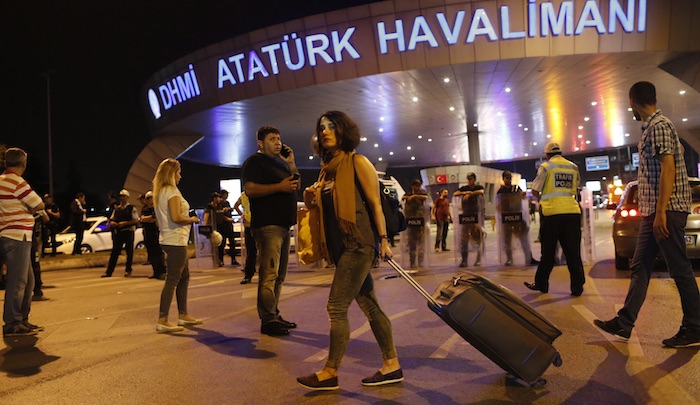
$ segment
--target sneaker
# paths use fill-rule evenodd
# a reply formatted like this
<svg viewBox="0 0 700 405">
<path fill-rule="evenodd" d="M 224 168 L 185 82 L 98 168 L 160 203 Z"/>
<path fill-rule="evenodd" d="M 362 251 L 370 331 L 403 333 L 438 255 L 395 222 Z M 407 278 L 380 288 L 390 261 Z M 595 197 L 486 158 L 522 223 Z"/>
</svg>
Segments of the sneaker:
<svg viewBox="0 0 700 405">
<path fill-rule="evenodd" d="M 512 260 L 508 260 L 505 262 L 505 266 L 512 266 L 513 264 Z"/>
<path fill-rule="evenodd" d="M 252 279 L 250 278 L 245 277 L 241 280 L 240 284 L 248 284 L 252 282 Z"/>
<path fill-rule="evenodd" d="M 290 334 L 288 328 L 284 326 L 281 322 L 272 321 L 265 324 L 261 325 L 261 333 L 271 336 L 285 336 Z"/>
<path fill-rule="evenodd" d="M 468 266 L 467 262 L 463 260 L 459 265 L 459 267 L 464 268 L 464 267 L 468 267 Z"/>
<path fill-rule="evenodd" d="M 44 331 L 45 328 L 42 326 L 32 324 L 27 321 L 24 321 L 23 324 L 25 326 L 31 330 L 39 332 L 42 331 Z"/>
<path fill-rule="evenodd" d="M 36 335 L 38 331 L 30 329 L 30 328 L 23 324 L 17 324 L 8 329 L 3 329 L 3 337 L 24 336 L 29 336 Z"/>
<path fill-rule="evenodd" d="M 124 277 L 131 277 L 132 273 L 130 272 L 125 272 Z"/>
<path fill-rule="evenodd" d="M 530 263 L 531 266 L 535 266 L 540 264 L 540 261 L 537 260 L 533 258 L 531 258 Z"/>
<path fill-rule="evenodd" d="M 436 247 L 435 250 L 436 253 L 440 251 L 440 249 Z"/>
<path fill-rule="evenodd" d="M 315 373 L 308 376 L 300 377 L 297 378 L 297 382 L 302 386 L 309 389 L 314 390 L 328 391 L 329 390 L 335 390 L 339 389 L 338 381 L 338 377 L 333 377 L 319 382 L 317 375 Z"/>
<path fill-rule="evenodd" d="M 50 299 L 46 297 L 42 294 L 43 295 L 38 295 L 34 294 L 32 297 L 32 301 L 45 301 Z"/>
<path fill-rule="evenodd" d="M 111 277 L 111 274 L 105 273 L 102 275 L 101 276 L 102 278 Z"/>
<path fill-rule="evenodd" d="M 481 264 L 480 260 L 476 260 L 478 261 L 475 261 L 474 266 L 481 266 Z"/>
<path fill-rule="evenodd" d="M 185 329 L 181 326 L 178 326 L 167 323 L 165 324 L 157 323 L 156 327 L 156 331 L 159 332 L 168 332 L 166 333 L 183 331 Z"/>
<path fill-rule="evenodd" d="M 240 263 L 235 260 L 234 259 L 231 263 L 232 266 L 240 266 Z"/>
<path fill-rule="evenodd" d="M 178 319 L 178 326 L 190 326 L 202 324 L 204 322 L 200 319 L 198 319 L 187 316 Z"/>
<path fill-rule="evenodd" d="M 443 248 L 442 250 L 443 252 L 447 252 L 451 250 L 447 248 Z"/>
<path fill-rule="evenodd" d="M 700 346 L 700 331 L 691 331 L 686 326 L 682 326 L 677 334 L 671 338 L 663 340 L 662 342 L 664 346 L 672 348 L 683 348 Z"/>
<path fill-rule="evenodd" d="M 362 379 L 362 384 L 365 386 L 377 386 L 395 383 L 405 380 L 404 379 L 401 368 L 397 370 L 387 374 L 383 374 L 378 370 L 373 376 L 366 378 Z"/>
<path fill-rule="evenodd" d="M 624 330 L 619 323 L 619 319 L 620 318 L 616 317 L 607 321 L 603 321 L 596 319 L 594 322 L 595 326 L 619 339 L 624 341 L 628 341 L 631 335 L 631 331 Z"/>
</svg>

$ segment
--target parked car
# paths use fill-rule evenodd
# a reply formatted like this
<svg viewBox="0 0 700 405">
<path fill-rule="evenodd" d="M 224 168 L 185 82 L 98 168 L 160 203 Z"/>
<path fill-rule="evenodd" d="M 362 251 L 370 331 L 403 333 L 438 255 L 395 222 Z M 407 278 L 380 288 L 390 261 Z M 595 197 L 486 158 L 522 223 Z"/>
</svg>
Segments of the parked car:
<svg viewBox="0 0 700 405">
<path fill-rule="evenodd" d="M 640 223 L 640 217 L 637 198 L 638 182 L 633 180 L 627 186 L 613 215 L 613 238 L 615 249 L 615 267 L 620 270 L 629 270 L 629 261 L 633 257 L 636 246 Z M 700 258 L 700 244 L 698 240 L 700 236 L 700 178 L 689 178 L 692 194 L 691 212 L 688 217 L 685 229 L 685 237 L 687 253 L 690 258 Z"/>
<path fill-rule="evenodd" d="M 88 253 L 102 251 L 107 251 L 112 249 L 112 238 L 110 230 L 107 228 L 108 218 L 103 216 L 90 217 L 83 223 L 85 228 L 83 240 L 81 246 L 81 253 Z M 69 227 L 56 235 L 57 253 L 70 254 L 72 253 L 76 238 L 76 234 Z M 134 244 L 135 249 L 144 249 L 145 247 L 143 240 L 143 228 L 136 228 Z M 52 250 L 50 241 L 44 248 L 44 252 L 50 254 Z"/>
</svg>

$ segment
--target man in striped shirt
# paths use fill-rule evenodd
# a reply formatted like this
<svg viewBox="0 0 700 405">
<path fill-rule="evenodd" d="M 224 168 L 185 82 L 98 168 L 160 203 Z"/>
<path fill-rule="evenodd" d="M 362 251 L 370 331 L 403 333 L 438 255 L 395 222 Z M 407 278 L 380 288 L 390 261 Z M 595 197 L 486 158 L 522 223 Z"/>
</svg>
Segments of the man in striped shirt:
<svg viewBox="0 0 700 405">
<path fill-rule="evenodd" d="M 41 198 L 22 177 L 27 167 L 27 153 L 20 148 L 8 148 L 0 159 L 6 169 L 0 176 L 0 250 L 7 261 L 7 281 L 5 295 L 3 318 L 4 322 L 3 333 L 4 337 L 33 335 L 44 328 L 29 323 L 28 318 L 30 310 L 34 279 L 31 264 L 31 240 L 35 220 L 33 214 L 44 209 L 44 204 Z"/>
</svg>

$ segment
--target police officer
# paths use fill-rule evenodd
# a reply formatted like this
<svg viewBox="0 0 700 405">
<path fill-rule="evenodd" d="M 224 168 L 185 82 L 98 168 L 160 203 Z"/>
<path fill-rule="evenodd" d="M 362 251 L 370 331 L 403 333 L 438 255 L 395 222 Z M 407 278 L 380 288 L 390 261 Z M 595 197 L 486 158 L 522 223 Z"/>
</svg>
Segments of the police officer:
<svg viewBox="0 0 700 405">
<path fill-rule="evenodd" d="M 114 239 L 107 270 L 101 277 L 111 277 L 117 263 L 117 261 L 123 247 L 125 247 L 127 257 L 124 277 L 130 277 L 132 273 L 132 266 L 134 250 L 134 237 L 136 226 L 140 219 L 136 208 L 128 202 L 130 194 L 125 188 L 119 194 L 119 199 L 120 203 L 114 210 L 109 220 L 109 224 L 114 231 Z"/>
<path fill-rule="evenodd" d="M 422 181 L 416 177 L 411 183 L 411 191 L 401 196 L 404 203 L 404 210 L 407 222 L 408 244 L 408 249 L 410 260 L 410 268 L 423 267 L 423 260 L 425 251 L 426 219 L 426 209 L 425 202 L 427 201 L 428 195 L 426 191 L 422 189 Z"/>
<path fill-rule="evenodd" d="M 527 210 L 522 207 L 530 205 L 527 200 L 526 193 L 517 185 L 512 185 L 512 173 L 506 170 L 502 174 L 503 185 L 499 189 L 496 194 L 496 206 L 498 214 L 497 219 L 499 230 L 499 240 L 501 247 L 499 252 L 505 252 L 506 256 L 505 266 L 513 266 L 512 239 L 514 235 L 519 240 L 524 256 L 524 265 L 538 265 L 540 262 L 532 258 L 529 239 L 529 223 L 526 216 Z"/>
<path fill-rule="evenodd" d="M 549 279 L 554 263 L 556 244 L 560 243 L 567 259 L 567 264 L 570 275 L 571 295 L 578 296 L 582 295 L 585 278 L 580 252 L 581 234 L 581 210 L 576 197 L 580 180 L 580 175 L 577 165 L 561 156 L 561 148 L 558 143 L 552 142 L 545 145 L 545 153 L 548 160 L 541 165 L 532 186 L 532 193 L 539 201 L 543 216 L 541 220 L 541 237 L 542 257 L 536 273 L 534 283 L 524 283 L 529 289 L 547 293 L 549 288 Z"/>
</svg>

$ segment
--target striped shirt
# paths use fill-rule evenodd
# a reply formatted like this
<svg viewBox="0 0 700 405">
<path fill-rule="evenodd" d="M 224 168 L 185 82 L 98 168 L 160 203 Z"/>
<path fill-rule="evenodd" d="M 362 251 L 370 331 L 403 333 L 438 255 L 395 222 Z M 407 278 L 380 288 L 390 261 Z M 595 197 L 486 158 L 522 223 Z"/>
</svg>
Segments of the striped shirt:
<svg viewBox="0 0 700 405">
<path fill-rule="evenodd" d="M 36 207 L 42 203 L 42 199 L 29 185 L 23 178 L 10 170 L 7 170 L 0 175 L 0 237 L 6 237 L 10 239 L 31 241 L 31 238 L 35 221 L 30 209 Z"/>
<path fill-rule="evenodd" d="M 638 174 L 638 199 L 641 216 L 651 216 L 655 211 L 660 189 L 661 164 L 659 157 L 663 155 L 670 155 L 674 157 L 676 171 L 675 172 L 674 186 L 666 211 L 690 212 L 691 191 L 685 163 L 681 145 L 673 123 L 662 114 L 659 109 L 654 114 L 648 118 L 642 127 L 642 137 L 638 146 L 640 156 Z"/>
</svg>

